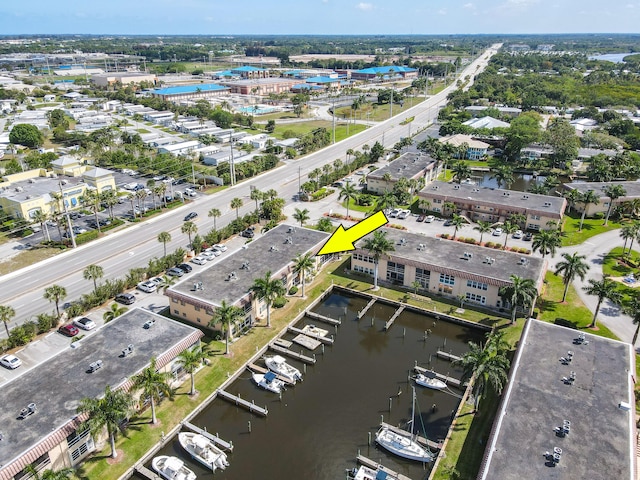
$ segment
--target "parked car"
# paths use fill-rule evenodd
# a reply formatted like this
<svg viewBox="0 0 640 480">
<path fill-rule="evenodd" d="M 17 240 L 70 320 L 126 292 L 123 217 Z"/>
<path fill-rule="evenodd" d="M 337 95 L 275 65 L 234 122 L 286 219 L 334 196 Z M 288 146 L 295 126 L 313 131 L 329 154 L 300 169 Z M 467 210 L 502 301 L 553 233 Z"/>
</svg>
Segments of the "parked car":
<svg viewBox="0 0 640 480">
<path fill-rule="evenodd" d="M 524 239 L 526 241 L 531 241 L 533 237 L 533 234 L 531 232 L 527 232 L 524 236 L 523 240 Z"/>
<path fill-rule="evenodd" d="M 247 230 L 243 230 L 240 235 L 243 237 L 248 238 L 252 238 L 256 235 L 255 234 L 253 230 L 245 229 Z"/>
<path fill-rule="evenodd" d="M 212 246 L 212 248 L 216 249 L 222 252 L 226 252 L 228 248 L 223 244 L 216 244 Z"/>
<path fill-rule="evenodd" d="M 398 213 L 397 218 L 400 219 L 406 219 L 410 214 L 411 213 L 410 210 L 402 210 Z"/>
<path fill-rule="evenodd" d="M 166 271 L 167 275 L 175 277 L 181 277 L 184 275 L 184 271 L 176 267 L 172 267 L 174 268 L 171 268 Z"/>
<path fill-rule="evenodd" d="M 447 219 L 443 224 L 443 226 L 448 226 L 452 225 L 452 221 L 451 219 Z"/>
<path fill-rule="evenodd" d="M 199 216 L 198 215 L 196 212 L 190 212 L 184 217 L 184 221 L 189 221 Z"/>
<path fill-rule="evenodd" d="M 78 327 L 84 330 L 91 330 L 95 328 L 96 328 L 96 326 L 95 322 L 90 319 L 86 317 L 79 317 L 73 321 L 73 324 Z"/>
<path fill-rule="evenodd" d="M 521 239 L 523 236 L 523 232 L 520 230 L 518 230 L 514 232 L 512 236 L 515 239 Z"/>
<path fill-rule="evenodd" d="M 176 268 L 183 270 L 184 273 L 189 273 L 192 271 L 192 267 L 189 265 L 185 263 L 178 264 Z"/>
<path fill-rule="evenodd" d="M 19 367 L 22 363 L 20 359 L 14 355 L 8 354 L 1 357 L 0 358 L 0 364 L 1 364 L 5 367 L 11 369 L 15 369 Z"/>
<path fill-rule="evenodd" d="M 205 257 L 201 256 L 197 256 L 189 260 L 193 263 L 197 265 L 202 265 L 206 264 L 207 260 Z"/>
<path fill-rule="evenodd" d="M 79 331 L 77 327 L 71 324 L 61 326 L 58 330 L 58 332 L 64 335 L 69 337 L 73 337 L 77 335 Z"/>
<path fill-rule="evenodd" d="M 207 261 L 209 261 L 213 260 L 216 256 L 216 254 L 212 251 L 203 251 L 205 252 L 201 252 L 201 253 L 199 256 Z"/>
<path fill-rule="evenodd" d="M 160 277 L 156 277 L 151 279 L 150 278 L 149 282 L 152 282 L 158 287 L 163 284 L 164 284 L 164 280 Z"/>
<path fill-rule="evenodd" d="M 82 234 L 87 232 L 87 229 L 86 229 L 82 227 L 73 225 L 72 228 L 73 233 L 76 235 Z"/>
<path fill-rule="evenodd" d="M 424 214 L 420 214 L 416 219 L 416 222 L 424 222 L 425 218 L 426 218 Z"/>
<path fill-rule="evenodd" d="M 149 280 L 142 282 L 137 285 L 137 289 L 142 291 L 146 293 L 151 293 L 155 291 L 157 289 L 158 285 L 156 282 Z"/>
<path fill-rule="evenodd" d="M 503 232 L 502 228 L 498 227 L 499 228 L 494 229 L 492 233 L 493 236 L 500 236 L 504 233 Z"/>
<path fill-rule="evenodd" d="M 193 197 L 197 196 L 197 192 L 193 189 L 191 188 L 186 188 L 184 192 L 184 195 L 191 197 Z"/>
<path fill-rule="evenodd" d="M 431 223 L 435 220 L 435 216 L 433 215 L 427 215 L 424 220 L 425 223 Z"/>
<path fill-rule="evenodd" d="M 389 212 L 388 216 L 392 218 L 396 218 L 398 215 L 402 210 L 400 209 L 394 209 Z"/>
<path fill-rule="evenodd" d="M 116 294 L 115 300 L 116 302 L 121 303 L 126 305 L 130 305 L 134 303 L 136 299 L 135 296 L 129 293 L 121 293 L 117 295 Z"/>
</svg>

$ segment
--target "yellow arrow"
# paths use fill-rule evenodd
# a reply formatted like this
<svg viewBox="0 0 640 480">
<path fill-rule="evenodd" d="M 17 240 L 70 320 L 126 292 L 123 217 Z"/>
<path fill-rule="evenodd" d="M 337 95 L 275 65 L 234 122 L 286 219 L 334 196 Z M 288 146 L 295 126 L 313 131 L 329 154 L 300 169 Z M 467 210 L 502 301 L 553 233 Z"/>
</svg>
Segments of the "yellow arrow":
<svg viewBox="0 0 640 480">
<path fill-rule="evenodd" d="M 322 255 L 345 251 L 350 251 L 355 249 L 354 243 L 361 238 L 388 223 L 388 219 L 381 210 L 345 230 L 341 224 L 323 246 L 317 254 Z"/>
</svg>

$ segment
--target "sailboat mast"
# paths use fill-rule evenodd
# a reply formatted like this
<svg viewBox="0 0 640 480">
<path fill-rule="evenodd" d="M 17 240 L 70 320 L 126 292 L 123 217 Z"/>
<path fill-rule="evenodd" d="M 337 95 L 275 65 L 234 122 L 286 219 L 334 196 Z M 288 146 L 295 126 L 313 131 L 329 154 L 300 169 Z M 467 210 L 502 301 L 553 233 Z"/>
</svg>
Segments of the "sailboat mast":
<svg viewBox="0 0 640 480">
<path fill-rule="evenodd" d="M 414 435 L 414 426 L 413 428 L 415 417 L 415 405 L 416 397 L 415 388 L 416 387 L 412 386 L 412 405 L 411 426 L 411 436 L 413 439 Z"/>
</svg>

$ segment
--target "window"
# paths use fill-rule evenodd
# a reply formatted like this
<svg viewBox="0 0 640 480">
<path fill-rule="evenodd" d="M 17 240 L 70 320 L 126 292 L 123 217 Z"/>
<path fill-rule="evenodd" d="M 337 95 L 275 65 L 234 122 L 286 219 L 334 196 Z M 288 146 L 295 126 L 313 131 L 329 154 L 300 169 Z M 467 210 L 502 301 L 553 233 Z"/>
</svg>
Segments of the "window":
<svg viewBox="0 0 640 480">
<path fill-rule="evenodd" d="M 473 293 L 466 293 L 466 301 L 483 305 L 487 304 L 486 303 L 486 297 L 484 296 Z"/>
<path fill-rule="evenodd" d="M 540 220 L 540 216 L 538 215 L 532 215 L 530 216 L 532 220 Z"/>
<path fill-rule="evenodd" d="M 441 204 L 442 202 L 442 200 L 440 199 L 435 199 L 434 198 L 433 203 L 437 204 Z"/>
<path fill-rule="evenodd" d="M 179 315 L 180 313 L 178 309 L 174 309 L 173 312 L 175 315 Z"/>
<path fill-rule="evenodd" d="M 178 303 L 178 300 L 176 298 L 172 298 L 172 302 L 174 303 Z"/>
<path fill-rule="evenodd" d="M 202 309 L 198 306 L 193 307 L 196 309 L 194 310 L 198 312 Z"/>
<path fill-rule="evenodd" d="M 453 286 L 455 283 L 455 277 L 451 275 L 441 273 L 439 279 L 440 284 L 449 285 Z"/>
<path fill-rule="evenodd" d="M 77 465 L 81 460 L 95 449 L 95 445 L 88 429 L 80 433 L 76 432 L 68 436 L 67 439 L 69 450 L 69 455 L 72 465 Z"/>
<path fill-rule="evenodd" d="M 386 279 L 389 281 L 396 282 L 402 284 L 404 283 L 404 275 L 405 265 L 394 262 L 389 261 L 387 264 L 387 272 Z"/>
<path fill-rule="evenodd" d="M 422 288 L 427 288 L 429 287 L 430 277 L 430 271 L 428 270 L 423 269 L 419 268 L 416 268 L 415 281 L 416 281 L 420 284 Z"/>
<path fill-rule="evenodd" d="M 467 287 L 473 288 L 486 291 L 487 289 L 488 291 L 488 284 L 476 281 L 471 280 L 467 280 Z"/>
<path fill-rule="evenodd" d="M 363 254 L 359 253 L 354 253 L 353 255 L 353 259 L 363 262 L 372 263 L 374 263 L 374 259 L 373 258 Z"/>
<path fill-rule="evenodd" d="M 353 268 L 354 271 L 365 274 L 372 275 L 374 274 L 374 269 L 357 265 L 356 264 Z"/>
</svg>

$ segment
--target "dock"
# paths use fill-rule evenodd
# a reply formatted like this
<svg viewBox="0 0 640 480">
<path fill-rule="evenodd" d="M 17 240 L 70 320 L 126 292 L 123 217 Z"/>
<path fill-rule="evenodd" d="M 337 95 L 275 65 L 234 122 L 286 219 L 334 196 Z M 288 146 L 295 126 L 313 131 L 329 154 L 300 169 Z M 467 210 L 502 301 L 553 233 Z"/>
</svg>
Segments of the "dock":
<svg viewBox="0 0 640 480">
<path fill-rule="evenodd" d="M 448 385 L 453 385 L 459 388 L 461 385 L 461 381 L 455 378 L 444 375 L 431 370 L 426 369 L 421 367 L 415 366 L 414 369 L 417 373 L 425 374 L 425 372 L 429 372 L 433 375 L 438 379 L 444 381 Z"/>
<path fill-rule="evenodd" d="M 397 318 L 402 312 L 405 308 L 405 305 L 401 305 L 395 312 L 391 318 L 386 322 L 385 327 L 384 326 L 385 331 L 389 329 Z"/>
<path fill-rule="evenodd" d="M 357 313 L 357 319 L 360 320 L 366 313 L 376 301 L 376 298 L 372 298 L 367 304 L 364 308 Z"/>
<path fill-rule="evenodd" d="M 274 351 L 290 357 L 308 364 L 315 364 L 316 362 L 315 358 L 309 357 L 301 353 L 295 352 L 286 348 L 281 347 L 275 344 L 269 344 L 269 348 Z"/>
<path fill-rule="evenodd" d="M 283 348 L 290 348 L 293 344 L 293 342 L 279 338 L 273 341 L 274 344 L 279 346 Z"/>
<path fill-rule="evenodd" d="M 302 346 L 312 351 L 319 347 L 321 344 L 321 342 L 308 336 L 302 333 L 292 339 L 293 342 Z"/>
<path fill-rule="evenodd" d="M 223 390 L 218 390 L 217 393 L 218 396 L 231 402 L 238 406 L 248 409 L 251 413 L 255 413 L 263 416 L 267 416 L 268 412 L 267 408 L 258 406 L 253 402 L 250 402 L 241 398 L 238 396 L 229 393 Z"/>
<path fill-rule="evenodd" d="M 396 472 L 364 456 L 359 454 L 357 457 L 357 462 L 373 470 L 377 471 L 381 471 L 387 474 L 388 478 L 400 480 L 412 480 L 406 476 Z"/>
<path fill-rule="evenodd" d="M 439 451 L 441 447 L 441 444 L 420 436 L 414 435 L 415 440 L 424 445 L 428 446 L 432 450 Z M 380 425 L 388 428 L 396 433 L 407 435 L 408 431 L 392 425 L 382 421 Z"/>
<path fill-rule="evenodd" d="M 437 351 L 437 356 L 446 360 L 451 361 L 460 361 L 461 359 L 462 358 L 451 353 L 440 350 Z"/>
<path fill-rule="evenodd" d="M 189 422 L 184 421 L 186 422 L 182 422 L 182 426 L 185 428 L 201 435 L 212 441 L 215 444 L 225 450 L 232 452 L 234 447 L 232 442 L 227 442 L 219 437 L 218 434 L 214 435 L 199 427 Z"/>
<path fill-rule="evenodd" d="M 154 472 L 144 466 L 144 465 L 140 464 L 135 466 L 134 469 L 136 473 L 149 480 L 161 480 L 161 477 Z"/>
<path fill-rule="evenodd" d="M 324 322 L 333 325 L 340 325 L 341 321 L 340 320 L 336 320 L 326 316 L 311 311 L 307 311 L 306 310 L 305 315 L 312 319 Z"/>
<path fill-rule="evenodd" d="M 312 333 L 308 330 L 309 329 L 305 330 L 299 329 L 295 327 L 288 327 L 288 331 L 293 333 L 300 334 L 304 335 L 325 344 L 332 345 L 334 342 L 334 338 Z"/>
<path fill-rule="evenodd" d="M 247 367 L 250 371 L 257 373 L 266 374 L 269 370 L 267 369 L 254 364 L 248 364 Z M 292 381 L 276 373 L 276 378 L 277 378 L 282 381 L 287 385 L 293 386 L 297 383 Z"/>
</svg>

